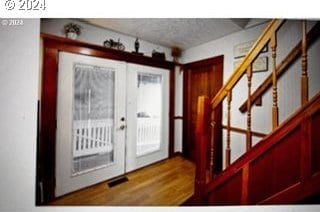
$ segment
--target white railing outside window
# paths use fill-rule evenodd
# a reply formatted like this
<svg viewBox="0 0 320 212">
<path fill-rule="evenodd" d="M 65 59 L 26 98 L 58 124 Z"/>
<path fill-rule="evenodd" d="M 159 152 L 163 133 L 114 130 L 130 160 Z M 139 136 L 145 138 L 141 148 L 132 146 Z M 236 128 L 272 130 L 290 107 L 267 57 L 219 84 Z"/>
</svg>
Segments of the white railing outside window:
<svg viewBox="0 0 320 212">
<path fill-rule="evenodd" d="M 136 152 L 138 156 L 141 155 L 161 149 L 160 148 L 160 136 L 161 134 L 160 129 L 161 123 L 159 118 L 144 118 L 138 117 L 137 120 L 137 152 Z"/>
<path fill-rule="evenodd" d="M 105 119 L 101 120 L 82 120 L 73 122 L 73 156 L 74 158 L 109 152 L 113 152 L 113 119 Z M 137 120 L 137 155 L 142 155 L 151 152 L 156 151 L 160 149 L 160 137 L 161 133 L 160 128 L 161 123 L 159 118 L 142 118 L 138 117 Z"/>
<path fill-rule="evenodd" d="M 105 152 L 113 152 L 113 119 L 103 119 L 101 120 L 82 120 L 73 122 L 73 158 L 78 157 L 97 154 Z"/>
</svg>

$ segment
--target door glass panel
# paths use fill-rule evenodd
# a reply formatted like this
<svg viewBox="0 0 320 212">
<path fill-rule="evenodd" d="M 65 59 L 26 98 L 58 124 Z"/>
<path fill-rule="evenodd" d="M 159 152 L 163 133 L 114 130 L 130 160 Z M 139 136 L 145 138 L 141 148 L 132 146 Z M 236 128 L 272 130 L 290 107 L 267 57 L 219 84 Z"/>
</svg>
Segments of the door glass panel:
<svg viewBox="0 0 320 212">
<path fill-rule="evenodd" d="M 138 89 L 137 102 L 137 136 L 136 140 L 137 142 L 136 155 L 139 156 L 147 154 L 156 151 L 160 150 L 161 138 L 161 128 L 162 106 L 162 75 L 158 74 L 144 73 L 138 73 L 138 80 L 137 85 Z"/>
<path fill-rule="evenodd" d="M 114 69 L 97 66 L 75 63 L 74 66 L 74 82 L 73 115 L 72 153 L 73 161 L 73 165 L 72 176 L 100 168 L 101 168 L 106 166 L 114 161 L 114 104 L 115 76 Z"/>
</svg>

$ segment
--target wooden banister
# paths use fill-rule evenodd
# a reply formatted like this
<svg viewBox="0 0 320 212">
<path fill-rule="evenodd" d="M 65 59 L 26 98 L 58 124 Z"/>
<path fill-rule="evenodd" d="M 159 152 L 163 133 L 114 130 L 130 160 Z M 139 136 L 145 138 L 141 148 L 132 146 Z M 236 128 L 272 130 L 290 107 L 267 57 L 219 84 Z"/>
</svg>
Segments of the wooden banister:
<svg viewBox="0 0 320 212">
<path fill-rule="evenodd" d="M 230 131 L 232 131 L 238 133 L 245 134 L 245 135 L 247 134 L 247 130 L 245 129 L 240 128 L 232 126 L 230 126 Z M 264 137 L 268 135 L 260 132 L 254 131 L 251 130 L 252 136 L 263 138 Z M 222 125 L 223 130 L 224 129 L 225 129 L 229 128 L 225 125 Z"/>
<path fill-rule="evenodd" d="M 302 50 L 301 61 L 302 70 L 301 83 L 301 105 L 305 105 L 308 101 L 308 79 L 307 60 L 307 47 L 306 30 L 306 20 L 302 21 L 302 42 L 301 46 Z"/>
<path fill-rule="evenodd" d="M 301 54 L 302 46 L 302 41 L 300 41 L 290 52 L 277 67 L 277 78 L 281 77 L 282 75 L 290 66 Z M 264 82 L 252 93 L 250 97 L 253 104 L 256 101 L 271 87 L 272 83 L 272 74 L 270 74 Z M 319 38 L 320 34 L 320 22 L 317 22 L 313 27 L 307 34 L 307 48 L 308 48 Z M 246 112 L 248 107 L 247 106 L 247 100 L 241 104 L 241 105 L 239 109 L 242 113 Z M 251 106 L 253 105 L 252 103 Z"/>
<path fill-rule="evenodd" d="M 227 141 L 226 148 L 226 160 L 225 164 L 227 168 L 230 164 L 231 158 L 231 151 L 230 144 L 231 140 L 230 136 L 231 132 L 230 126 L 231 128 L 231 107 L 232 95 L 231 91 L 228 91 L 227 96 L 227 134 L 226 143 Z"/>
<path fill-rule="evenodd" d="M 230 91 L 240 79 L 246 71 L 249 65 L 252 64 L 261 51 L 267 44 L 275 31 L 277 31 L 284 22 L 284 20 L 280 19 L 274 19 L 276 20 L 272 20 L 257 40 L 248 53 L 241 64 L 238 67 L 233 74 L 229 79 L 225 85 L 221 88 L 217 94 L 212 100 L 211 102 L 212 108 L 216 108 L 222 101 L 227 95 L 228 91 Z"/>
</svg>

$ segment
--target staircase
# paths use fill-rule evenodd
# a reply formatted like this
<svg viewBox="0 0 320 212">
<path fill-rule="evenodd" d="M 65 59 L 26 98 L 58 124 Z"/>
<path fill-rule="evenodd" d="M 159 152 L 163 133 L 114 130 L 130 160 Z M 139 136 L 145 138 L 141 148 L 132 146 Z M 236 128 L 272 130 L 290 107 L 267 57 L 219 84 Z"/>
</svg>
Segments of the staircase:
<svg viewBox="0 0 320 212">
<path fill-rule="evenodd" d="M 320 92 L 309 99 L 309 84 L 308 67 L 308 49 L 320 36 L 320 25 L 318 21 L 307 33 L 307 21 L 301 21 L 302 36 L 301 40 L 280 63 L 277 63 L 277 31 L 286 24 L 286 20 L 272 20 L 259 37 L 251 49 L 226 83 L 211 101 L 205 96 L 200 96 L 198 100 L 198 110 L 197 129 L 195 194 L 185 205 L 211 205 L 285 204 L 300 203 L 311 197 L 317 196 L 320 192 Z M 298 109 L 279 124 L 278 88 L 278 80 L 285 72 L 290 71 L 290 66 L 297 61 L 301 56 L 301 86 L 301 93 L 290 98 L 301 98 L 301 104 Z M 272 131 L 266 134 L 252 131 L 252 109 L 270 87 L 272 91 L 272 103 L 271 114 L 259 114 L 266 117 L 272 115 Z M 240 111 L 246 114 L 246 126 L 244 130 L 231 126 L 232 96 L 236 95 L 234 88 L 243 76 L 247 78 L 247 99 L 240 107 Z M 256 90 L 252 93 L 253 63 L 267 44 L 271 48 L 272 72 Z M 219 152 L 215 147 L 224 141 L 215 138 L 214 132 L 222 130 L 224 127 L 226 131 L 224 161 L 215 157 Z M 231 142 L 245 142 L 246 149 L 245 153 L 231 163 Z M 217 123 L 215 117 L 215 110 L 221 106 L 224 100 L 226 105 L 226 127 L 221 123 Z M 231 131 L 237 131 L 245 134 L 245 141 L 231 141 Z M 224 162 L 225 170 L 216 170 L 215 165 Z M 262 138 L 257 144 L 253 145 L 253 136 Z M 206 154 L 210 148 L 210 155 Z"/>
</svg>

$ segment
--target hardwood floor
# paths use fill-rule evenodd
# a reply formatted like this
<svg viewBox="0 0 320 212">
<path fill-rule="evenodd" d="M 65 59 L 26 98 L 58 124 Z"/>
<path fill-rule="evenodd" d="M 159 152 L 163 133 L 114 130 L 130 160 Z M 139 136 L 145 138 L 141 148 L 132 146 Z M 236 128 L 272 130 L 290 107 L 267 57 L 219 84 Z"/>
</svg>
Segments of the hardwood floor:
<svg viewBox="0 0 320 212">
<path fill-rule="evenodd" d="M 162 161 L 152 165 L 127 174 L 128 181 L 110 188 L 106 181 L 98 184 L 64 196 L 52 202 L 50 205 L 90 205 L 135 206 L 176 206 L 180 205 L 185 201 L 193 194 L 195 170 L 195 165 L 191 162 L 181 156 L 177 156 L 170 159 Z"/>
</svg>

